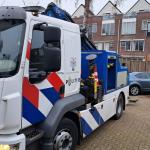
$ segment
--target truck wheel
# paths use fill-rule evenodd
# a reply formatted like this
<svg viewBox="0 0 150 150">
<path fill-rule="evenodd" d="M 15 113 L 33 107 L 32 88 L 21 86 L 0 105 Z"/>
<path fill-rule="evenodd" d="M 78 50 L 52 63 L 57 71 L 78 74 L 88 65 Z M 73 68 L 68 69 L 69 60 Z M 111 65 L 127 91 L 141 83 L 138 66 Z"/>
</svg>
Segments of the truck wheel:
<svg viewBox="0 0 150 150">
<path fill-rule="evenodd" d="M 78 130 L 76 125 L 72 120 L 65 118 L 61 121 L 61 122 L 56 132 L 54 140 L 54 150 L 74 150 L 77 143 L 78 137 Z"/>
<path fill-rule="evenodd" d="M 120 94 L 117 102 L 116 115 L 114 117 L 115 120 L 119 120 L 121 117 L 123 113 L 123 98 L 122 94 Z"/>
</svg>

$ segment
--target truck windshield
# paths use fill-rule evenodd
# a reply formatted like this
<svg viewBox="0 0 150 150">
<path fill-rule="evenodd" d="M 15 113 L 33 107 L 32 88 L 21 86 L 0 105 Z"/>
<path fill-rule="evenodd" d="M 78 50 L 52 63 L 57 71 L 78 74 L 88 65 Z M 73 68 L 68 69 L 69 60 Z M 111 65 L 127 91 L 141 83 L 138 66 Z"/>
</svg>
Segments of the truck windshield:
<svg viewBox="0 0 150 150">
<path fill-rule="evenodd" d="M 18 71 L 20 64 L 22 51 L 24 38 L 25 30 L 25 21 L 21 20 L 0 20 L 0 78 L 9 77 L 15 75 Z"/>
</svg>

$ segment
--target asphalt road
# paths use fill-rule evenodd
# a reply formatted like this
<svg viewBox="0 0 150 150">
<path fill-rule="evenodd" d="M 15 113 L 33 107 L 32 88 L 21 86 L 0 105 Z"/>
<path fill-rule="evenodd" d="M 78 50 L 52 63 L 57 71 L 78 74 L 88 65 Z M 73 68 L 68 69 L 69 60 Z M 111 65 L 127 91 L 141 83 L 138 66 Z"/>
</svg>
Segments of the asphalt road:
<svg viewBox="0 0 150 150">
<path fill-rule="evenodd" d="M 131 97 L 132 100 L 139 100 L 135 103 L 129 103 L 121 119 L 117 121 L 113 120 L 112 119 L 107 122 L 101 127 L 99 128 L 93 133 L 88 137 L 82 141 L 81 145 L 76 148 L 78 150 L 150 150 L 150 95 L 146 95 L 142 96 L 143 95 L 136 97 Z"/>
</svg>

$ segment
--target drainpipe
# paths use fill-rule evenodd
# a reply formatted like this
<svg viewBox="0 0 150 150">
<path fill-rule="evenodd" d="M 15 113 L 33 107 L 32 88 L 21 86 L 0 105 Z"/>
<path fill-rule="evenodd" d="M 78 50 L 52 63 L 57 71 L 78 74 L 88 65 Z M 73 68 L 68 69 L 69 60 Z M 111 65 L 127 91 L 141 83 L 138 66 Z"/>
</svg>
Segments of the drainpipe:
<svg viewBox="0 0 150 150">
<path fill-rule="evenodd" d="M 119 19 L 118 26 L 118 30 L 117 34 L 118 32 L 117 37 L 117 54 L 119 54 L 120 42 L 120 30 L 121 20 Z"/>
</svg>

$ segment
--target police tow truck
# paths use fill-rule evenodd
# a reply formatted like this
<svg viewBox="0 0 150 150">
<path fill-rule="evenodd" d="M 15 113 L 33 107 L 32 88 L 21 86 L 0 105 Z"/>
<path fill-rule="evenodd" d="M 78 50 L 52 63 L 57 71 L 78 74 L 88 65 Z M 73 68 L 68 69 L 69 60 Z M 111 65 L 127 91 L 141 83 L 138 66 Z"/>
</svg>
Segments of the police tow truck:
<svg viewBox="0 0 150 150">
<path fill-rule="evenodd" d="M 74 23 L 68 13 L 57 7 L 55 4 L 51 3 L 46 10 L 40 8 L 34 7 L 23 8 L 15 6 L 6 6 L 0 7 L 0 150 L 74 150 L 76 145 L 80 143 L 82 139 L 89 135 L 97 128 L 103 124 L 109 119 L 113 117 L 118 120 L 122 115 L 128 101 L 128 71 L 126 67 L 121 66 L 118 55 L 114 52 L 103 50 L 97 50 L 95 46 L 88 40 L 83 31 L 81 34 L 79 26 Z"/>
</svg>

